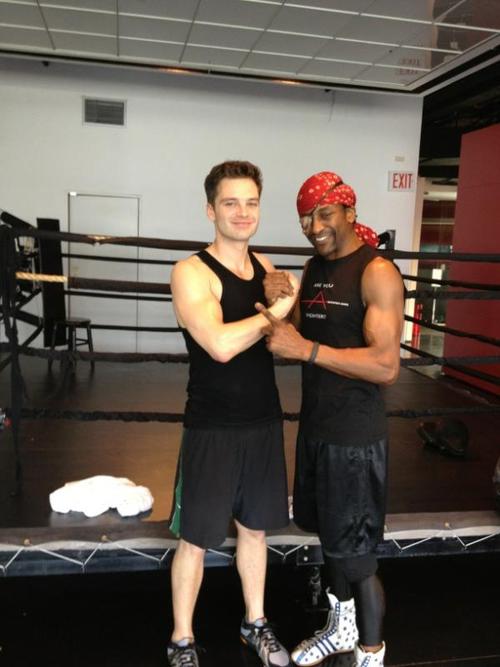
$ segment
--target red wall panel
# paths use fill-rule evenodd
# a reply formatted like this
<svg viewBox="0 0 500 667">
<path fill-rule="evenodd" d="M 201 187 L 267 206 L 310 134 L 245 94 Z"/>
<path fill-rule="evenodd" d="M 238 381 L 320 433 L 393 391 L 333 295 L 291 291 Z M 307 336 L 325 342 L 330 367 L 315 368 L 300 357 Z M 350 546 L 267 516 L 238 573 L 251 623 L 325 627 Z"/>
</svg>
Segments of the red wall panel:
<svg viewBox="0 0 500 667">
<path fill-rule="evenodd" d="M 462 138 L 453 242 L 453 252 L 488 253 L 500 253 L 500 124 L 465 134 Z M 500 301 L 450 301 L 447 306 L 446 324 L 463 331 L 474 332 L 500 339 Z M 500 264 L 484 263 L 452 262 L 449 275 L 450 279 L 500 284 Z M 445 334 L 444 356 L 481 356 L 500 355 L 500 348 L 475 341 Z M 500 394 L 500 387 L 445 368 L 446 372 L 480 388 Z M 500 377 L 500 364 L 484 365 L 473 366 L 479 370 Z"/>
</svg>

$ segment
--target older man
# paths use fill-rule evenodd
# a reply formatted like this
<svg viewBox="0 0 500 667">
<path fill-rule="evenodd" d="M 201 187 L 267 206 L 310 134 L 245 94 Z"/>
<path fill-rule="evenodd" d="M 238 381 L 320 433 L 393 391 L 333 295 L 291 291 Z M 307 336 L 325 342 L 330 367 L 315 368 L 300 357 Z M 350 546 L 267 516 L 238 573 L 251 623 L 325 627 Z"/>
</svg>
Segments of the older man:
<svg viewBox="0 0 500 667">
<path fill-rule="evenodd" d="M 302 387 L 303 394 L 297 447 L 294 498 L 294 515 L 297 525 L 307 531 L 319 533 L 329 588 L 328 597 L 331 609 L 325 627 L 301 643 L 292 653 L 292 660 L 299 666 L 317 665 L 330 655 L 355 651 L 354 665 L 358 667 L 379 667 L 383 665 L 385 649 L 382 633 L 384 606 L 383 588 L 377 576 L 376 546 L 383 536 L 385 511 L 387 456 L 387 426 L 380 386 L 394 382 L 399 372 L 399 345 L 403 320 L 403 287 L 401 277 L 394 265 L 377 254 L 371 235 L 356 227 L 356 192 L 334 172 L 321 172 L 308 178 L 298 192 L 297 205 L 302 231 L 317 251 L 305 268 L 293 323 L 279 320 L 262 307 L 261 311 L 268 315 L 268 349 L 277 355 L 303 362 Z M 266 297 L 272 302 L 287 294 L 286 277 L 277 272 L 266 277 Z"/>
</svg>

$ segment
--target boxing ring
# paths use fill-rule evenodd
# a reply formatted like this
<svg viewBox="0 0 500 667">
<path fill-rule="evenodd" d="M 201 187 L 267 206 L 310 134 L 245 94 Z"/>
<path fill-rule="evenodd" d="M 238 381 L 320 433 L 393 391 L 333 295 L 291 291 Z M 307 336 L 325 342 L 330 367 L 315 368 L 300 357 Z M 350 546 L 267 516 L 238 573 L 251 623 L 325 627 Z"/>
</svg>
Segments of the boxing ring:
<svg viewBox="0 0 500 667">
<path fill-rule="evenodd" d="M 41 273 L 37 253 L 43 242 L 132 246 L 172 251 L 182 257 L 209 244 L 200 242 L 74 234 L 38 229 L 3 212 L 0 227 L 2 322 L 8 339 L 0 345 L 0 574 L 4 576 L 109 572 L 169 568 L 177 542 L 168 528 L 187 379 L 187 354 L 110 352 L 46 349 L 30 345 L 48 325 L 47 317 L 26 312 L 27 304 L 41 298 L 43 285 L 56 281 L 66 295 L 171 302 L 170 287 L 164 283 L 145 283 Z M 500 361 L 499 355 L 442 358 L 405 343 L 401 344 L 401 376 L 395 385 L 385 388 L 391 450 L 388 512 L 383 543 L 379 547 L 380 558 L 500 551 L 500 521 L 492 479 L 500 452 L 499 431 L 500 399 L 438 373 L 442 365 L 499 386 L 500 379 L 482 368 Z M 66 482 L 99 474 L 125 476 L 149 488 L 155 500 L 152 511 L 122 519 L 114 509 L 91 519 L 78 512 L 59 514 L 50 510 L 49 493 Z M 301 532 L 291 521 L 288 529 L 268 534 L 269 563 L 319 564 L 322 557 L 317 536 Z M 289 487 L 293 478 L 293 452 L 300 398 L 300 366 L 276 360 L 276 374 L 285 416 L 285 440 Z M 500 299 L 500 286 L 431 280 L 403 274 L 404 280 L 417 286 L 406 294 L 406 299 Z M 465 449 L 457 452 L 424 440 L 417 430 L 433 419 L 459 419 L 464 422 L 471 436 Z M 385 248 L 380 253 L 390 258 L 499 263 L 499 254 L 414 253 Z M 299 271 L 312 248 L 254 246 L 254 250 L 270 255 L 277 267 Z M 498 349 L 500 341 L 474 332 L 461 332 L 407 314 L 404 319 L 414 325 L 474 339 Z M 206 564 L 216 566 L 233 564 L 235 540 L 231 532 L 221 548 L 207 551 Z M 24 341 L 19 341 L 18 321 L 34 328 Z M 133 330 L 138 328 L 92 323 L 91 329 Z M 154 332 L 164 335 L 180 332 L 177 327 L 155 327 Z M 96 275 L 101 261 L 119 262 L 119 257 L 84 257 L 96 260 Z M 279 264 L 282 256 L 295 258 L 295 264 Z M 137 259 L 167 265 L 176 261 Z M 56 373 L 48 371 L 48 362 L 55 362 Z M 391 233 L 385 232 L 380 240 L 391 241 Z M 23 247 L 22 239 L 33 239 Z"/>
</svg>

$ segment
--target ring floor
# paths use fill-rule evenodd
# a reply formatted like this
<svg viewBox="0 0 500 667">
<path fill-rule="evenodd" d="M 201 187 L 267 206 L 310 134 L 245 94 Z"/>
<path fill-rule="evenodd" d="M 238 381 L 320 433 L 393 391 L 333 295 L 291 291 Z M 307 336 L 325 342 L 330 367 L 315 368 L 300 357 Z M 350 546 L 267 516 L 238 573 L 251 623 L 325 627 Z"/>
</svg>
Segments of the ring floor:
<svg viewBox="0 0 500 667">
<path fill-rule="evenodd" d="M 154 423 L 90 422 L 55 420 L 26 420 L 22 427 L 21 449 L 24 472 L 23 493 L 13 497 L 13 459 L 11 433 L 6 429 L 0 437 L 0 542 L 34 534 L 52 537 L 93 524 L 97 531 L 114 526 L 137 528 L 137 523 L 162 525 L 169 514 L 181 428 L 180 424 Z M 19 667 L 49 664 L 63 667 L 84 665 L 133 667 L 166 664 L 165 647 L 171 625 L 168 570 L 154 571 L 59 576 L 5 577 L 0 580 L 3 607 L 0 628 L 0 664 Z M 387 665 L 500 666 L 499 555 L 494 553 L 461 553 L 455 556 L 388 558 L 381 560 L 381 572 L 387 591 Z M 463 415 L 472 436 L 465 460 L 449 458 L 432 449 L 424 448 L 416 433 L 418 419 L 390 418 L 391 459 L 390 464 L 389 513 L 419 516 L 442 512 L 458 513 L 494 511 L 492 473 L 499 454 L 498 415 Z M 183 365 L 137 364 L 97 364 L 94 374 L 87 363 L 79 362 L 75 372 L 62 377 L 56 364 L 50 374 L 45 361 L 34 359 L 21 360 L 30 406 L 64 409 L 183 412 L 187 368 Z M 202 654 L 201 665 L 260 665 L 258 660 L 239 646 L 238 627 L 242 611 L 239 585 L 234 567 L 207 568 L 196 621 L 197 639 L 207 652 Z M 56 515 L 49 510 L 48 493 L 68 481 L 97 474 L 124 476 L 150 488 L 156 500 L 152 512 L 138 519 L 122 520 L 113 511 L 89 521 L 80 515 Z M 324 615 L 308 608 L 307 578 L 311 568 L 289 564 L 269 567 L 267 609 L 285 645 L 291 647 L 321 625 Z M 385 390 L 388 409 L 483 405 L 497 400 L 479 395 L 454 382 L 404 369 L 397 383 Z M 284 410 L 295 413 L 299 407 L 299 368 L 278 366 L 277 373 Z M 285 423 L 289 483 L 293 477 L 293 449 L 297 423 Z M 9 404 L 9 373 L 0 374 L 0 404 Z"/>
</svg>

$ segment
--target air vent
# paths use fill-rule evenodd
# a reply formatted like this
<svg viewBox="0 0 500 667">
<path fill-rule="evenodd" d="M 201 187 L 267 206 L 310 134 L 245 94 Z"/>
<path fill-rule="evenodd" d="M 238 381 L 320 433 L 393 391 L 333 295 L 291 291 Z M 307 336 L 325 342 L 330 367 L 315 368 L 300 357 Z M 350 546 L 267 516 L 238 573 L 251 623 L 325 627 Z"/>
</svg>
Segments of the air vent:
<svg viewBox="0 0 500 667">
<path fill-rule="evenodd" d="M 84 98 L 84 122 L 108 125 L 124 126 L 125 122 L 125 102 L 121 101 Z"/>
</svg>

